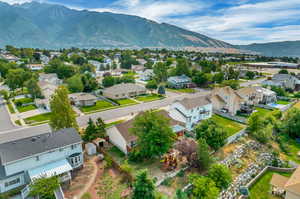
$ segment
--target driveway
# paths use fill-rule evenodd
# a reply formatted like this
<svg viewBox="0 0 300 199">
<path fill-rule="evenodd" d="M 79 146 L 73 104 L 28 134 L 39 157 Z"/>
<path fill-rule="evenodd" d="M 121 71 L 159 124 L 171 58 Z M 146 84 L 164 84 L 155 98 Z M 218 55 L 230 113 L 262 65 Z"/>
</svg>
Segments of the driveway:
<svg viewBox="0 0 300 199">
<path fill-rule="evenodd" d="M 6 107 L 5 104 L 4 100 L 0 97 L 0 132 L 3 131 L 5 131 L 20 128 L 16 126 L 15 126 L 10 119 L 10 116 Z"/>
</svg>

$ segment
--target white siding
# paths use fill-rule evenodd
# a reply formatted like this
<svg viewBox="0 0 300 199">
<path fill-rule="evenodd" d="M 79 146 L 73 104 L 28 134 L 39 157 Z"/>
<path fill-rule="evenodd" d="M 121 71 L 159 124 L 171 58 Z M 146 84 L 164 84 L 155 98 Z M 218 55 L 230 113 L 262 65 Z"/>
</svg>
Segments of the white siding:
<svg viewBox="0 0 300 199">
<path fill-rule="evenodd" d="M 126 141 L 115 126 L 111 127 L 106 130 L 107 134 L 109 137 L 109 141 L 114 145 L 117 147 L 126 154 L 128 153 L 127 150 L 127 143 Z"/>
</svg>

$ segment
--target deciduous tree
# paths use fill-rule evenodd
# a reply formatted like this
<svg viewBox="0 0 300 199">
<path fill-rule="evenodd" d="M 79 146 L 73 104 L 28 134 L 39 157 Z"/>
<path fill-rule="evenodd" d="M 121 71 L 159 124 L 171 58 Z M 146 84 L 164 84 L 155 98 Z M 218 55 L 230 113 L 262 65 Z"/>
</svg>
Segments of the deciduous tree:
<svg viewBox="0 0 300 199">
<path fill-rule="evenodd" d="M 212 179 L 215 182 L 216 186 L 220 189 L 224 189 L 228 187 L 232 181 L 232 178 L 230 170 L 225 165 L 219 164 L 213 164 L 210 168 L 208 172 L 208 177 Z"/>
</svg>

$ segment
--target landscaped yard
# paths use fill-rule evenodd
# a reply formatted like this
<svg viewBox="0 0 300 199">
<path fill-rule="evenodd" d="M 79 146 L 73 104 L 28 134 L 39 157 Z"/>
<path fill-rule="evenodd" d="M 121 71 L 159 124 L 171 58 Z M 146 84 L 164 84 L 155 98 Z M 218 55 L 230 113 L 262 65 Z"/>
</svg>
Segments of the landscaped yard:
<svg viewBox="0 0 300 199">
<path fill-rule="evenodd" d="M 284 105 L 290 104 L 290 102 L 281 100 L 279 100 L 275 103 L 279 104 Z"/>
<path fill-rule="evenodd" d="M 291 160 L 299 164 L 300 164 L 300 156 L 299 158 L 298 154 L 300 151 L 300 143 L 299 143 L 294 139 L 291 138 L 286 135 L 287 136 L 282 136 L 280 137 L 281 141 L 284 145 L 284 149 L 285 149 L 287 153 L 284 153 L 284 155 L 286 159 Z"/>
<path fill-rule="evenodd" d="M 226 118 L 222 117 L 218 115 L 214 114 L 212 117 L 212 120 L 216 122 L 218 124 L 222 126 L 224 130 L 225 129 L 228 133 L 228 136 L 230 136 L 240 131 L 244 128 L 246 128 L 244 127 L 246 126 L 241 124 Z"/>
<path fill-rule="evenodd" d="M 195 93 L 195 89 L 191 88 L 176 89 L 170 88 L 165 89 L 172 92 L 190 93 Z"/>
<path fill-rule="evenodd" d="M 121 105 L 119 106 L 131 105 L 136 104 L 138 103 L 130 99 L 119 99 L 121 100 L 115 100 Z"/>
<path fill-rule="evenodd" d="M 250 199 L 279 199 L 279 198 L 272 195 L 269 192 L 271 188 L 270 182 L 273 174 L 276 173 L 285 176 L 289 177 L 293 173 L 275 172 L 271 171 L 267 171 L 251 188 L 250 186 Z"/>
<path fill-rule="evenodd" d="M 80 109 L 81 111 L 86 113 L 89 112 L 99 111 L 108 109 L 116 107 L 114 105 L 108 102 L 103 100 L 99 100 L 99 102 L 98 100 L 94 106 L 90 106 L 82 107 Z"/>
<path fill-rule="evenodd" d="M 26 118 L 23 120 L 28 124 L 41 123 L 46 122 L 50 119 L 51 113 L 45 113 L 43 114 L 42 114 Z"/>
<path fill-rule="evenodd" d="M 20 113 L 29 111 L 37 109 L 37 108 L 34 104 L 30 104 L 28 103 L 33 103 L 33 99 L 29 98 L 20 98 L 22 99 L 18 99 L 14 100 L 14 105 L 15 103 L 16 107 Z M 25 105 L 25 104 L 29 104 L 30 105 Z"/>
<path fill-rule="evenodd" d="M 163 96 L 156 94 L 151 94 L 149 95 L 144 95 L 136 97 L 135 99 L 139 101 L 146 102 L 152 101 L 159 100 L 163 98 Z"/>
<path fill-rule="evenodd" d="M 264 116 L 272 112 L 272 110 L 265 109 L 263 108 L 257 107 L 255 108 L 260 116 Z"/>
</svg>

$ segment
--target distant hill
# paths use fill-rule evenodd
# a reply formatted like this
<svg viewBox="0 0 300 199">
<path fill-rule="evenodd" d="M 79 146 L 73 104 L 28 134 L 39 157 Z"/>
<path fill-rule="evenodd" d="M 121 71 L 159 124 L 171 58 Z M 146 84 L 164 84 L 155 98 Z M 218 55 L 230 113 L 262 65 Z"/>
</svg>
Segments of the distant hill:
<svg viewBox="0 0 300 199">
<path fill-rule="evenodd" d="M 210 38 L 204 35 L 186 30 L 166 23 L 161 24 L 141 17 L 120 14 L 116 14 L 105 12 L 101 13 L 97 12 L 73 10 L 63 6 L 43 3 L 32 2 L 19 5 L 11 5 L 0 2 L 0 47 L 7 45 L 13 45 L 17 47 L 52 48 L 66 48 L 73 47 L 86 48 L 145 47 L 184 47 L 188 46 L 195 47 L 211 47 L 232 48 L 233 46 L 225 42 Z"/>
<path fill-rule="evenodd" d="M 276 57 L 280 56 L 299 57 L 300 57 L 300 41 L 285 41 L 283 42 L 278 42 L 264 43 L 258 44 L 256 43 L 248 45 L 241 45 L 235 47 L 245 50 L 247 50 L 254 51 L 266 56 L 276 56 Z"/>
</svg>

